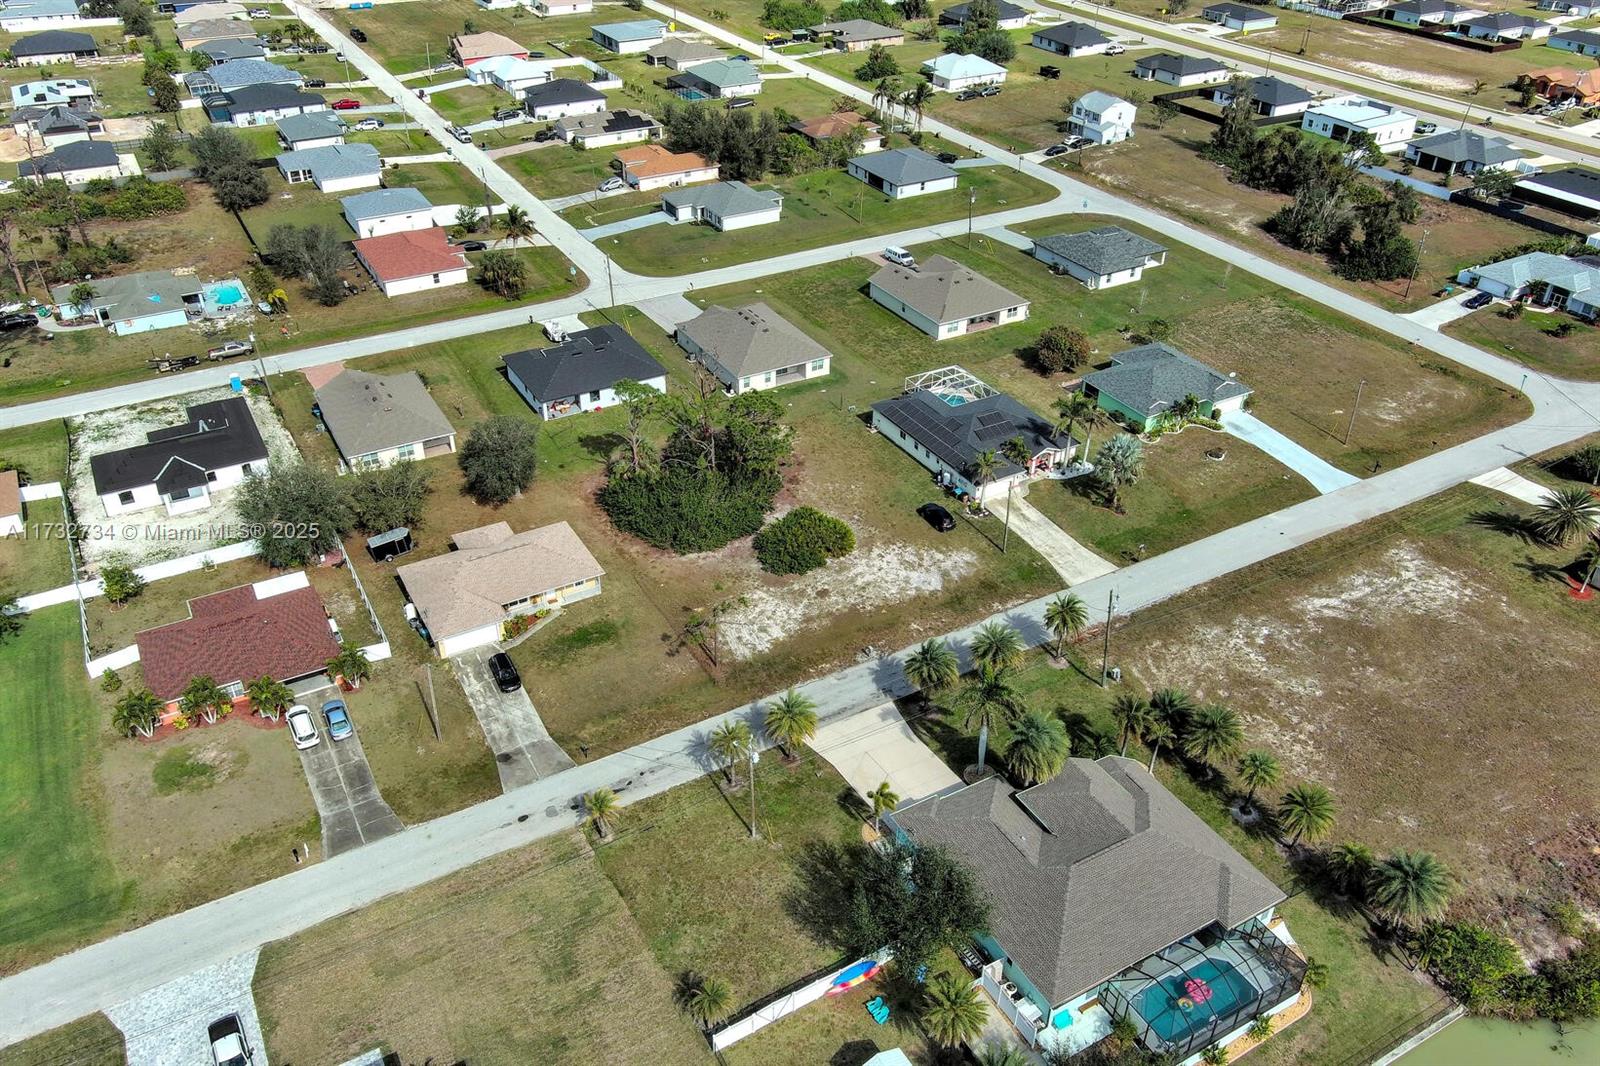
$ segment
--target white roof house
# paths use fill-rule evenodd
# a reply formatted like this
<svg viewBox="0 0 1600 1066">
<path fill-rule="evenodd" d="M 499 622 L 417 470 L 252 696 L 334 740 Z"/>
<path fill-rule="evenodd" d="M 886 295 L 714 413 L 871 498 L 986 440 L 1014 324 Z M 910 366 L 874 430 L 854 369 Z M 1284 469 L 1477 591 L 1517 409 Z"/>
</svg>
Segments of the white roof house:
<svg viewBox="0 0 1600 1066">
<path fill-rule="evenodd" d="M 383 188 L 344 197 L 340 202 L 345 218 L 362 239 L 384 234 L 431 228 L 434 224 L 432 204 L 421 192 L 413 188 Z"/>
<path fill-rule="evenodd" d="M 1130 102 L 1099 89 L 1084 94 L 1075 101 L 1069 123 L 1072 132 L 1095 143 L 1106 144 L 1118 143 L 1133 136 L 1136 107 Z"/>
<path fill-rule="evenodd" d="M 51 79 L 47 80 L 26 82 L 14 86 L 10 89 L 12 108 L 16 109 L 31 106 L 65 105 L 70 106 L 92 106 L 95 93 L 92 85 L 87 79 Z"/>
<path fill-rule="evenodd" d="M 549 64 L 507 55 L 483 60 L 467 68 L 467 78 L 477 84 L 488 84 L 519 97 L 525 89 L 548 81 L 552 78 Z"/>
<path fill-rule="evenodd" d="M 1567 311 L 1580 317 L 1593 320 L 1600 312 L 1600 269 L 1585 260 L 1573 259 L 1544 252 L 1533 252 L 1495 263 L 1463 269 L 1458 275 L 1458 281 L 1500 298 L 1510 300 L 1527 299 L 1537 305 Z"/>
<path fill-rule="evenodd" d="M 1334 140 L 1348 141 L 1363 133 L 1370 134 L 1380 150 L 1387 152 L 1399 151 L 1415 132 L 1417 118 L 1408 112 L 1381 102 L 1355 97 L 1343 97 L 1309 108 L 1303 114 L 1302 129 Z"/>
<path fill-rule="evenodd" d="M 935 87 L 947 91 L 956 91 L 977 85 L 998 84 L 1005 81 L 1007 74 L 1006 68 L 976 55 L 962 55 L 945 53 L 923 64 L 923 70 Z"/>
</svg>

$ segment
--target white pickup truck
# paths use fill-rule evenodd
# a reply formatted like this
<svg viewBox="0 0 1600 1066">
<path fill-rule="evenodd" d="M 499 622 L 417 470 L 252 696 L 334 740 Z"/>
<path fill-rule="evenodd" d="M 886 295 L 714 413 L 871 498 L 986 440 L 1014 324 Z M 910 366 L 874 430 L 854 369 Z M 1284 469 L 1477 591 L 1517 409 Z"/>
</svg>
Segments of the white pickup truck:
<svg viewBox="0 0 1600 1066">
<path fill-rule="evenodd" d="M 242 1025 L 237 1014 L 231 1014 L 212 1023 L 208 1028 L 212 1056 L 215 1066 L 248 1066 L 254 1059 L 242 1029 Z"/>
</svg>

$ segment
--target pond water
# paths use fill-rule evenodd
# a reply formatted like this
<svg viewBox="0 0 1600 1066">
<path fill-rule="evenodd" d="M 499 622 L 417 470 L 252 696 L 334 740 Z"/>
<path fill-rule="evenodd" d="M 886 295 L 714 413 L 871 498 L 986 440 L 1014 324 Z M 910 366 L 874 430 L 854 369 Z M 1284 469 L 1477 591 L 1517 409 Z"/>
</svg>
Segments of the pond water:
<svg viewBox="0 0 1600 1066">
<path fill-rule="evenodd" d="M 1454 1023 L 1400 1059 L 1395 1066 L 1565 1066 L 1600 1063 L 1600 1023 L 1593 1022 L 1560 1032 L 1550 1023 L 1519 1024 L 1496 1019 L 1467 1018 Z"/>
</svg>

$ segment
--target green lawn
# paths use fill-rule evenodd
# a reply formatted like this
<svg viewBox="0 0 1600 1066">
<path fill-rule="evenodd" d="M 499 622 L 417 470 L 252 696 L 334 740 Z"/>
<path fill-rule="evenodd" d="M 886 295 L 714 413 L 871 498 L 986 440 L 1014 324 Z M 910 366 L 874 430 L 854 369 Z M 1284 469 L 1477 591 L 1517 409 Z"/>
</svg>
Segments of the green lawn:
<svg viewBox="0 0 1600 1066">
<path fill-rule="evenodd" d="M 13 1045 L 0 1049 L 0 1066 L 59 1066 L 64 1063 L 74 1066 L 122 1066 L 127 1062 L 122 1033 L 102 1014 L 95 1014 Z"/>
<path fill-rule="evenodd" d="M 1564 313 L 1544 313 L 1527 311 L 1515 319 L 1504 317 L 1502 305 L 1492 305 L 1447 325 L 1445 332 L 1460 339 L 1526 364 L 1532 370 L 1580 380 L 1600 380 L 1600 334 L 1595 327 Z M 1557 337 L 1544 332 L 1563 323 L 1571 323 L 1574 329 L 1564 337 Z"/>
<path fill-rule="evenodd" d="M 358 46 L 381 62 L 391 72 L 401 74 L 427 69 L 429 65 L 449 61 L 449 37 L 463 33 L 469 20 L 476 32 L 500 32 L 534 50 L 543 50 L 556 57 L 562 49 L 546 46 L 588 42 L 590 25 L 606 20 L 599 11 L 584 15 L 542 19 L 521 8 L 489 10 L 463 0 L 418 0 L 402 5 L 382 5 L 365 11 L 330 10 L 326 16 L 344 32 L 355 26 L 366 32 L 369 41 Z"/>
<path fill-rule="evenodd" d="M 454 163 L 407 163 L 384 173 L 384 186 L 390 188 L 414 187 L 421 192 L 435 205 L 452 204 L 483 205 L 487 199 L 494 199 L 481 180 L 464 166 Z"/>
<path fill-rule="evenodd" d="M 469 125 L 490 119 L 495 111 L 502 108 L 515 106 L 516 102 L 514 98 L 494 87 L 485 85 L 473 85 L 429 94 L 429 102 L 438 113 L 449 121 L 462 125 Z"/>
</svg>

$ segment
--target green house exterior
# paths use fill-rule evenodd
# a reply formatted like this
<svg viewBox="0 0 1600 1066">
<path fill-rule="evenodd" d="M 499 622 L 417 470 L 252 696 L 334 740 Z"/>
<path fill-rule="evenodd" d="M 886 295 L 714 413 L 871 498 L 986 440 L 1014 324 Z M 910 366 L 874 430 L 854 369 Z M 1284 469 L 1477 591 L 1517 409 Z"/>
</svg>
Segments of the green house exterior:
<svg viewBox="0 0 1600 1066">
<path fill-rule="evenodd" d="M 1220 420 L 1227 412 L 1241 410 L 1251 390 L 1233 375 L 1225 375 L 1172 346 L 1158 341 L 1115 353 L 1107 367 L 1088 374 L 1083 380 L 1083 391 L 1095 400 L 1100 409 L 1142 431 L 1149 431 L 1188 397 L 1197 398 L 1201 417 Z"/>
</svg>

